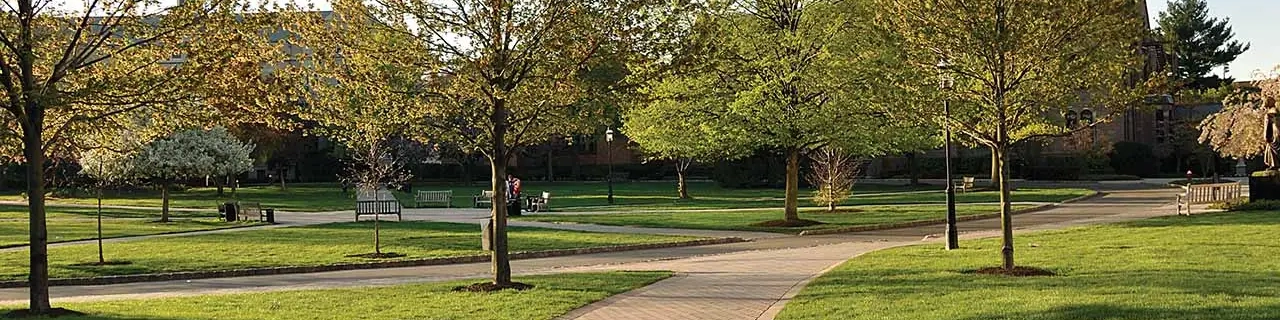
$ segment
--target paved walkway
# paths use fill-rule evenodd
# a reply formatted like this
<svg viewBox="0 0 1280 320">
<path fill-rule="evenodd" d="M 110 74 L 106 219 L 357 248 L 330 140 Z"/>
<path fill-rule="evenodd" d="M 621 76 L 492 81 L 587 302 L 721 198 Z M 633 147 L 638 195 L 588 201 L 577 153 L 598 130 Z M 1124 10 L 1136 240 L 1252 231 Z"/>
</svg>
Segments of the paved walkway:
<svg viewBox="0 0 1280 320">
<path fill-rule="evenodd" d="M 519 275 L 606 270 L 671 270 L 679 272 L 677 276 L 642 289 L 610 298 L 571 313 L 566 318 L 603 319 L 770 319 L 807 280 L 852 257 L 877 249 L 938 241 L 934 235 L 942 231 L 939 226 L 922 227 L 825 236 L 761 238 L 751 242 L 709 246 L 620 252 L 512 261 L 513 271 Z M 118 285 L 53 287 L 52 293 L 56 301 L 80 301 L 197 295 L 221 293 L 386 285 L 484 277 L 489 273 L 488 263 L 469 264 L 216 279 L 123 284 Z M 1017 216 L 1013 219 L 1021 231 L 1069 227 L 1079 225 L 1122 221 L 1173 214 L 1171 189 L 1158 190 L 1118 191 L 1090 201 L 1062 205 L 1050 210 Z M 959 226 L 965 239 L 997 235 L 998 219 L 962 222 Z M 0 304 L 25 302 L 26 289 L 0 289 Z"/>
</svg>

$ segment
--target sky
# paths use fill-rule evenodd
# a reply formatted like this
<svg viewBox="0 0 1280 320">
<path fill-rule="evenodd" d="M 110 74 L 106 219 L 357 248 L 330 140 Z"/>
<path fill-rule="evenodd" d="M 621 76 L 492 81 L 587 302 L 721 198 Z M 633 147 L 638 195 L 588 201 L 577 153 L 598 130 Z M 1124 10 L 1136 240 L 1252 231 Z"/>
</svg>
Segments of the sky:
<svg viewBox="0 0 1280 320">
<path fill-rule="evenodd" d="M 1208 0 L 1210 16 L 1229 19 L 1229 24 L 1236 34 L 1235 40 L 1249 43 L 1252 47 L 1229 65 L 1229 76 L 1239 80 L 1252 80 L 1260 78 L 1253 73 L 1257 71 L 1269 72 L 1280 63 L 1280 37 L 1275 32 L 1280 29 L 1280 0 Z M 1167 0 L 1147 0 L 1153 27 L 1159 12 L 1167 8 Z M 1221 74 L 1224 70 L 1218 69 L 1214 74 Z"/>
</svg>

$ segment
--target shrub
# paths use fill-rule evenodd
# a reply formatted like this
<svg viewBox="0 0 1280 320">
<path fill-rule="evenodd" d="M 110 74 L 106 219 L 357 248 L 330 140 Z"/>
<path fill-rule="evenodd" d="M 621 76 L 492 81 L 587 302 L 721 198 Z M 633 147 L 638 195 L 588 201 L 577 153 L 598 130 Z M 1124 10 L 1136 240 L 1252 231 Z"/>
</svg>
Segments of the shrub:
<svg viewBox="0 0 1280 320">
<path fill-rule="evenodd" d="M 1228 211 L 1267 211 L 1280 210 L 1280 200 L 1266 200 L 1250 201 L 1246 198 L 1239 199 L 1231 200 L 1215 203 L 1209 206 L 1210 209 L 1216 209 Z"/>
<path fill-rule="evenodd" d="M 1125 181 L 1140 180 L 1143 178 L 1136 176 L 1132 175 L 1112 174 L 1087 174 L 1080 177 L 1081 180 L 1094 181 Z"/>
<path fill-rule="evenodd" d="M 1157 164 L 1159 160 L 1155 155 L 1151 146 L 1145 144 L 1134 142 L 1118 142 L 1113 146 L 1113 150 L 1108 155 L 1110 159 L 1110 164 L 1117 174 L 1133 175 L 1141 177 L 1150 177 L 1155 175 L 1159 168 Z"/>
</svg>

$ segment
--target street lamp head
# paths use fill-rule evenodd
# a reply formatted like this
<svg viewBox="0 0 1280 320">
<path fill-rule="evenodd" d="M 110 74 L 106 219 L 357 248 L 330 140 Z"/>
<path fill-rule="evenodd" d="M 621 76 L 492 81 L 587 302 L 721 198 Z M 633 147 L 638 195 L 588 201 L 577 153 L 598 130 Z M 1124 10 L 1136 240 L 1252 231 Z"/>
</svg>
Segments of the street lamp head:
<svg viewBox="0 0 1280 320">
<path fill-rule="evenodd" d="M 609 142 L 613 142 L 614 140 L 614 130 L 610 128 L 608 129 L 607 129 L 605 133 L 606 135 L 606 141 Z"/>
<path fill-rule="evenodd" d="M 951 89 L 954 82 L 952 72 L 951 73 L 952 66 L 950 62 L 944 58 L 939 60 L 937 67 L 939 78 L 939 88 L 944 90 Z"/>
</svg>

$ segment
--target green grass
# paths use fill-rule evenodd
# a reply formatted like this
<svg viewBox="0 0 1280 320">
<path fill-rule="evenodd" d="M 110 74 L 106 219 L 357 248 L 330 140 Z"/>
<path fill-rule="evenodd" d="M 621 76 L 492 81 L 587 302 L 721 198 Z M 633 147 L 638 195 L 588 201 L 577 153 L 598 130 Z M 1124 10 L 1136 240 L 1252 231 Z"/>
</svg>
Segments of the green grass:
<svg viewBox="0 0 1280 320">
<path fill-rule="evenodd" d="M 1016 238 L 1017 264 L 1048 269 L 1059 275 L 1050 277 L 1014 278 L 965 274 L 961 272 L 999 264 L 998 240 L 962 241 L 963 250 L 942 251 L 936 244 L 877 251 L 853 259 L 811 283 L 781 313 L 778 319 L 957 319 L 961 320 L 1010 319 L 1064 320 L 1083 319 L 1280 319 L 1280 247 L 1275 239 L 1280 226 L 1280 212 L 1271 211 L 1160 218 L 1129 223 L 1031 234 Z"/>
<path fill-rule="evenodd" d="M 96 245 L 76 245 L 50 248 L 50 270 L 52 278 L 58 278 L 185 271 L 223 270 L 262 267 L 305 266 L 344 263 L 367 262 L 371 260 L 346 256 L 373 252 L 372 222 L 353 222 L 177 237 L 134 241 L 110 244 L 106 248 L 108 260 L 132 261 L 131 265 L 81 267 L 72 264 L 96 261 Z M 485 254 L 481 249 L 479 225 L 424 222 L 383 222 L 381 235 L 382 251 L 406 254 L 402 259 L 443 257 Z M 510 228 L 509 241 L 512 251 L 528 251 L 667 242 L 696 239 L 692 237 L 582 232 L 534 228 Z M 0 279 L 9 280 L 25 278 L 28 260 L 27 251 L 0 252 Z"/>
<path fill-rule="evenodd" d="M 239 188 L 234 197 L 228 187 L 222 196 L 218 196 L 215 188 L 191 188 L 184 191 L 171 191 L 170 206 L 174 208 L 197 208 L 216 212 L 218 204 L 236 199 L 249 202 L 259 202 L 265 207 L 274 208 L 278 210 L 311 212 L 349 210 L 354 209 L 354 196 L 350 193 L 344 195 L 336 184 L 298 184 L 289 186 L 285 191 L 276 186 L 260 186 Z M 103 200 L 104 205 L 159 207 L 163 204 L 159 191 L 138 191 L 136 192 L 109 192 Z M 48 198 L 48 204 L 80 204 L 85 205 L 96 204 L 96 198 L 90 196 L 76 197 Z M 11 201 L 25 201 L 19 194 L 0 195 L 0 200 Z"/>
<path fill-rule="evenodd" d="M 159 223 L 148 220 L 130 219 L 103 219 L 103 237 L 109 238 L 116 237 L 149 235 L 156 234 L 191 231 L 208 230 L 250 225 L 246 223 L 229 223 L 216 220 L 202 220 L 176 219 L 169 223 Z M 49 238 L 49 242 L 62 242 L 92 239 L 97 239 L 97 224 L 95 220 L 79 219 L 49 219 L 47 223 Z M 0 247 L 28 244 L 29 239 L 29 222 L 25 220 L 0 220 Z"/>
<path fill-rule="evenodd" d="M 782 189 L 725 189 L 709 182 L 690 182 L 690 193 L 699 198 L 692 201 L 676 201 L 675 183 L 671 182 L 628 182 L 615 184 L 616 205 L 608 209 L 630 206 L 643 206 L 663 208 L 711 208 L 769 207 L 781 204 Z M 264 206 L 286 211 L 315 212 L 354 209 L 354 197 L 352 192 L 342 193 L 339 185 L 331 183 L 290 184 L 285 191 L 274 185 L 238 188 L 235 198 L 244 201 L 259 202 Z M 578 210 L 599 210 L 607 205 L 607 184 L 600 182 L 543 182 L 531 181 L 523 183 L 525 195 L 540 195 L 544 190 L 552 193 L 553 208 L 569 210 L 576 207 L 586 207 Z M 218 196 L 215 188 L 192 188 L 171 194 L 171 207 L 216 210 L 218 204 L 233 199 L 228 188 L 222 196 Z M 414 190 L 453 190 L 453 207 L 472 208 L 473 196 L 488 188 L 488 183 L 478 183 L 468 186 L 449 184 L 414 184 Z M 137 191 L 133 192 L 110 192 L 102 202 L 106 205 L 159 207 L 162 202 L 158 191 Z M 917 187 L 868 185 L 859 187 L 859 192 L 873 193 L 924 190 L 936 190 L 938 187 Z M 97 198 L 87 197 L 49 198 L 49 204 L 95 204 Z M 414 207 L 413 195 L 396 191 L 396 197 L 407 207 Z M 0 195 L 0 201 L 24 201 L 18 193 Z"/>
<path fill-rule="evenodd" d="M 172 223 L 155 223 L 151 220 L 158 220 L 160 215 L 159 210 L 112 209 L 108 208 L 103 210 L 103 237 L 117 237 L 216 229 L 245 225 L 246 224 L 220 222 L 215 219 L 216 212 L 201 212 L 171 211 Z M 49 229 L 49 242 L 59 242 L 92 239 L 97 237 L 96 208 L 62 207 L 47 207 L 47 225 Z M 29 231 L 28 209 L 24 206 L 0 205 L 0 247 L 27 244 Z"/>
<path fill-rule="evenodd" d="M 717 209 L 782 207 L 784 203 L 782 190 L 764 189 L 755 191 L 748 197 L 746 191 L 738 190 L 724 194 L 715 194 L 682 201 L 672 198 L 664 202 L 641 204 L 623 202 L 614 206 L 590 206 L 559 208 L 558 198 L 553 197 L 553 210 L 569 212 L 605 211 L 629 212 L 675 210 L 682 209 Z M 870 188 L 859 186 L 853 197 L 841 203 L 842 206 L 867 205 L 945 203 L 945 193 L 935 187 L 931 187 L 935 192 L 921 191 L 909 192 L 895 191 L 891 188 L 906 188 L 901 186 L 878 186 Z M 1058 202 L 1095 193 L 1093 190 L 1068 188 L 1049 189 L 1024 188 L 1012 193 L 1012 202 Z M 993 203 L 999 201 L 999 193 L 994 191 L 957 193 L 956 203 Z M 803 190 L 799 199 L 801 206 L 814 208 L 821 207 L 812 203 L 811 190 Z M 879 187 L 887 187 L 892 189 L 884 190 Z"/>
<path fill-rule="evenodd" d="M 55 206 L 46 206 L 46 215 L 48 219 L 91 219 L 96 218 L 97 208 L 83 207 Z M 143 219 L 147 218 L 158 220 L 161 215 L 161 211 L 158 207 L 153 209 L 133 209 L 103 208 L 103 218 L 134 218 Z M 0 219 L 25 219 L 29 217 L 28 206 L 0 205 Z M 218 214 L 215 206 L 214 210 L 196 212 L 171 210 L 170 218 L 217 218 Z"/>
<path fill-rule="evenodd" d="M 783 219 L 782 209 L 724 211 L 668 212 L 646 213 L 578 214 L 558 214 L 530 215 L 514 218 L 521 220 L 552 222 L 563 222 L 665 228 L 726 230 L 760 231 L 786 233 L 797 233 L 805 230 L 822 229 L 939 219 L 945 217 L 945 206 L 935 205 L 905 205 L 901 206 L 859 206 L 854 208 L 859 211 L 844 213 L 826 213 L 825 209 L 813 208 L 805 208 L 801 210 L 800 218 L 822 222 L 825 224 L 794 228 L 753 226 L 756 222 Z M 992 204 L 957 205 L 957 215 L 962 216 L 998 212 L 1000 206 Z M 1015 210 L 1030 206 L 1014 206 Z"/>
<path fill-rule="evenodd" d="M 452 287 L 477 282 L 473 280 L 385 287 L 294 291 L 139 300 L 128 300 L 58 305 L 89 314 L 83 317 L 57 318 L 71 320 L 87 320 L 216 319 L 220 320 L 241 319 L 247 320 L 272 319 L 551 319 L 593 302 L 659 281 L 670 276 L 670 272 L 635 272 L 580 273 L 518 277 L 514 280 L 535 285 L 535 289 L 519 292 L 509 290 L 493 293 L 459 293 L 450 291 Z M 8 309 L 0 308 L 0 314 L 13 309 Z"/>
</svg>

